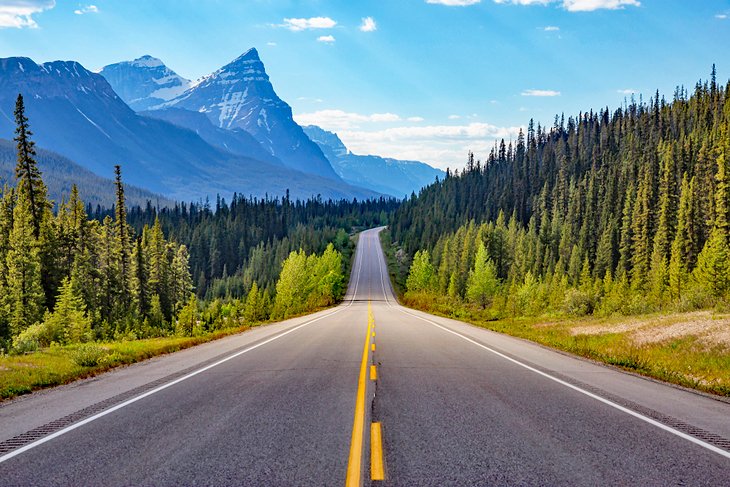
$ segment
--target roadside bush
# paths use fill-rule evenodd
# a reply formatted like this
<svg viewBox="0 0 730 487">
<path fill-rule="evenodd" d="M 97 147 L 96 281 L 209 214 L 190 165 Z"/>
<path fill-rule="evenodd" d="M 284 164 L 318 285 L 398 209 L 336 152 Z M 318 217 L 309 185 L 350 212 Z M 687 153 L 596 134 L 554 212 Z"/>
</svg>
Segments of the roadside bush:
<svg viewBox="0 0 730 487">
<path fill-rule="evenodd" d="M 71 358 L 77 365 L 85 367 L 92 367 L 98 365 L 107 355 L 106 350 L 99 346 L 91 344 L 83 344 L 71 352 Z"/>
<path fill-rule="evenodd" d="M 566 293 L 563 307 L 566 314 L 578 317 L 586 316 L 592 312 L 592 304 L 590 296 L 584 292 L 574 288 L 568 290 Z"/>
</svg>

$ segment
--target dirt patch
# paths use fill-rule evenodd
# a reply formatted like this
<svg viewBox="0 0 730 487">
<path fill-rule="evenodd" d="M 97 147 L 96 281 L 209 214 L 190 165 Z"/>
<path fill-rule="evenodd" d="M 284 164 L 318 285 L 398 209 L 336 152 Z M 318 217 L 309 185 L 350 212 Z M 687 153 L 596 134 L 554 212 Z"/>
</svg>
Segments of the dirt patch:
<svg viewBox="0 0 730 487">
<path fill-rule="evenodd" d="M 681 321 L 669 324 L 644 328 L 634 332 L 631 336 L 632 341 L 638 345 L 663 342 L 686 337 L 696 337 L 700 343 L 711 346 L 718 345 L 730 345 L 730 318 L 713 319 L 709 312 L 692 313 Z"/>
<path fill-rule="evenodd" d="M 647 326 L 651 326 L 652 322 L 650 321 L 638 321 L 632 320 L 613 324 L 607 324 L 585 325 L 571 328 L 571 335 L 600 335 L 612 333 L 625 333 L 634 331 Z"/>
</svg>

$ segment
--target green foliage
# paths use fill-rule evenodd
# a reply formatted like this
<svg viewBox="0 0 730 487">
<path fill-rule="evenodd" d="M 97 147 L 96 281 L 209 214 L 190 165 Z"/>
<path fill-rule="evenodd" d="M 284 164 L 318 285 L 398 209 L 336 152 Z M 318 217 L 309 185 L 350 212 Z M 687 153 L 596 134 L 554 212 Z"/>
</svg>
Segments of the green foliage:
<svg viewBox="0 0 730 487">
<path fill-rule="evenodd" d="M 176 334 L 179 336 L 192 336 L 198 324 L 199 316 L 198 301 L 195 295 L 191 294 L 187 302 L 180 311 L 176 324 Z"/>
<path fill-rule="evenodd" d="M 479 306 L 483 309 L 487 307 L 498 290 L 499 282 L 496 267 L 494 263 L 490 258 L 485 246 L 480 241 L 475 258 L 474 267 L 470 272 L 467 284 L 466 294 L 469 301 Z"/>
<path fill-rule="evenodd" d="M 435 284 L 435 271 L 431 262 L 430 253 L 426 250 L 421 251 L 417 251 L 414 256 L 406 282 L 406 289 L 411 292 L 416 292 L 429 291 L 433 289 Z"/>
<path fill-rule="evenodd" d="M 288 257 L 283 263 L 279 279 L 276 284 L 276 295 L 271 314 L 272 318 L 279 318 L 284 319 L 303 312 L 332 304 L 341 298 L 344 293 L 344 275 L 342 269 L 342 256 L 330 243 L 320 257 L 314 254 L 308 255 L 302 250 L 291 252 Z"/>
<path fill-rule="evenodd" d="M 85 344 L 77 347 L 71 354 L 72 360 L 78 365 L 82 367 L 93 367 L 99 364 L 102 360 L 102 359 L 108 355 L 107 351 L 103 348 L 94 344 Z"/>
</svg>

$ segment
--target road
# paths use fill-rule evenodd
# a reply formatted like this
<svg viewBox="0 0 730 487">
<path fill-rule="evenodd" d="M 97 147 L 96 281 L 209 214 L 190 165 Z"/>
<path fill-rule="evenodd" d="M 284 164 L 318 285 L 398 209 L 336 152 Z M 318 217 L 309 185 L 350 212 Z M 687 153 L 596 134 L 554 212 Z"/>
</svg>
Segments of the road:
<svg viewBox="0 0 730 487">
<path fill-rule="evenodd" d="M 580 485 L 730 485 L 730 403 L 632 375 L 448 319 L 438 318 L 398 306 L 389 285 L 376 229 L 361 233 L 347 296 L 338 308 L 268 326 L 111 372 L 89 380 L 25 396 L 0 407 L 0 485 Z"/>
</svg>

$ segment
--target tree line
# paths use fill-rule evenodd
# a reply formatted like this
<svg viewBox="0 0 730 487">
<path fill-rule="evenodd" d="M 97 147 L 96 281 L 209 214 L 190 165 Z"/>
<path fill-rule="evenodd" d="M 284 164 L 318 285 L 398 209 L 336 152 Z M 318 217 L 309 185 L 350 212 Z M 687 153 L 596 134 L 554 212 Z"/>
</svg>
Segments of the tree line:
<svg viewBox="0 0 730 487">
<path fill-rule="evenodd" d="M 670 103 L 657 93 L 646 103 L 633 101 L 612 112 L 607 109 L 567 118 L 557 116 L 551 129 L 530 123 L 526 134 L 520 133 L 515 143 L 499 142 L 483 164 L 470 155 L 466 168 L 423 190 L 396 210 L 391 227 L 393 236 L 413 258 L 407 286 L 412 293 L 430 293 L 508 313 L 538 314 L 550 311 L 566 311 L 573 314 L 604 313 L 634 313 L 668 308 L 689 309 L 712 306 L 730 299 L 730 257 L 728 215 L 730 200 L 728 165 L 730 158 L 730 87 L 717 84 L 714 67 L 710 81 L 697 83 L 691 95 L 682 87 L 677 88 Z"/>
</svg>

